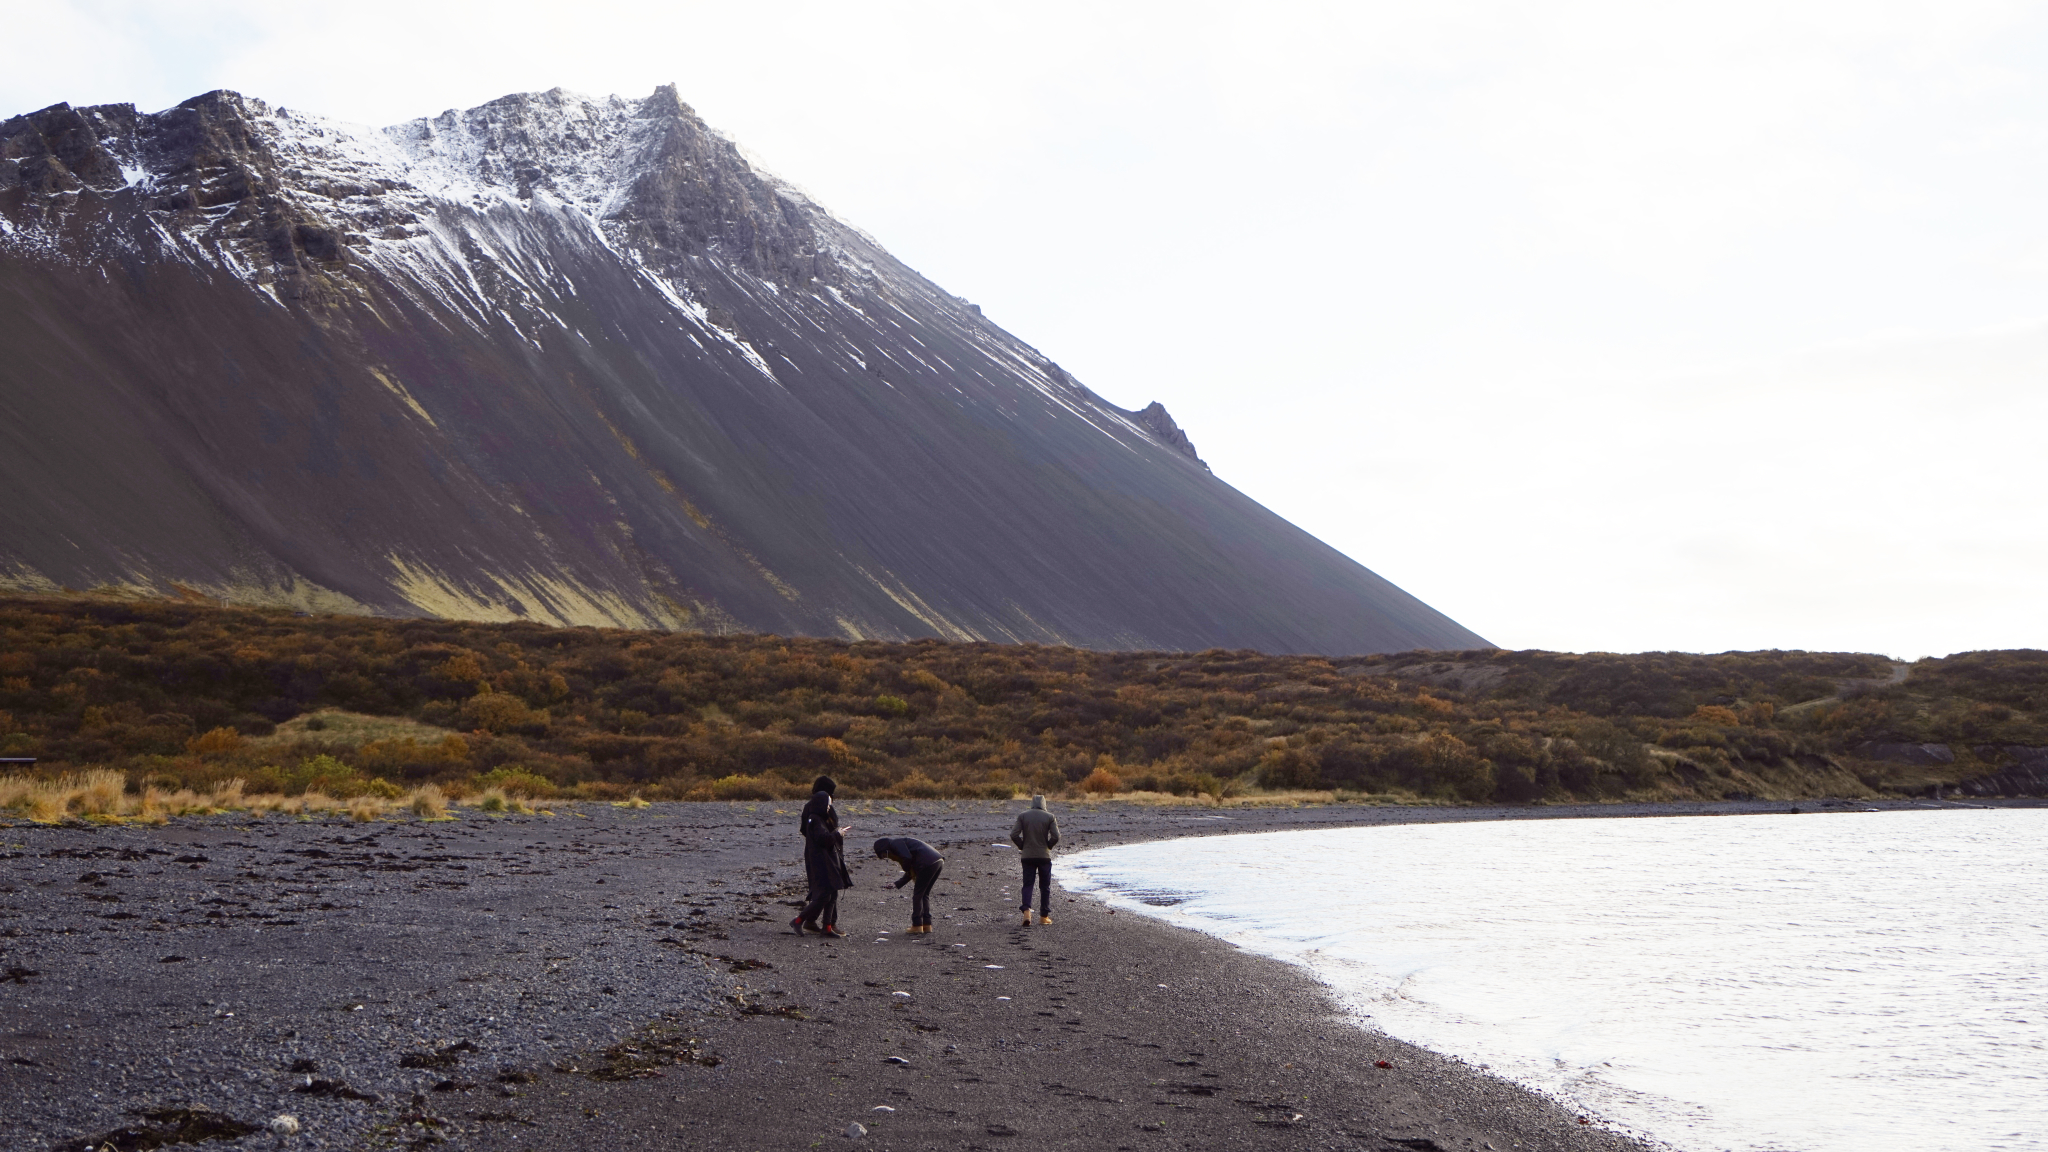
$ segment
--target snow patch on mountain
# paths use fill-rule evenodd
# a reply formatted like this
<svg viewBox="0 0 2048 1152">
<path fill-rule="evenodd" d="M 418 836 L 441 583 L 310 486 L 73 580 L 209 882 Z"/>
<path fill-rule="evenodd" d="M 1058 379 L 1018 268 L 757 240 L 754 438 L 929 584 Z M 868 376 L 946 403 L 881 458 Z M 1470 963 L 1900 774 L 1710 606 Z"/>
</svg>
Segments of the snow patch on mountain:
<svg viewBox="0 0 2048 1152">
<path fill-rule="evenodd" d="M 334 265 L 359 264 L 431 314 L 451 315 L 485 334 L 506 329 L 534 348 L 572 333 L 553 306 L 577 291 L 557 259 L 600 255 L 646 285 L 675 311 L 684 334 L 702 349 L 720 349 L 779 388 L 798 363 L 736 329 L 702 301 L 691 280 L 713 274 L 798 329 L 818 332 L 821 347 L 892 390 L 896 373 L 933 380 L 966 404 L 971 394 L 1027 388 L 1050 413 L 1075 417 L 1132 452 L 1140 441 L 1163 442 L 1157 429 L 1095 396 L 1040 354 L 984 320 L 976 309 L 893 260 L 872 237 L 833 216 L 794 184 L 768 172 L 733 141 L 702 123 L 669 86 L 642 100 L 587 96 L 560 89 L 509 97 L 377 129 L 219 92 L 152 116 L 121 106 L 67 111 L 96 138 L 106 163 L 76 165 L 83 189 L 50 182 L 65 197 L 88 193 L 131 202 L 129 234 L 81 236 L 65 224 L 74 211 L 51 200 L 36 217 L 0 222 L 0 246 L 91 265 L 114 248 L 149 243 L 160 255 L 234 276 L 285 309 L 280 248 L 300 248 Z M 958 367 L 931 349 L 932 324 L 973 346 L 1000 372 Z M 153 144 L 155 137 L 190 131 L 193 118 L 230 140 L 222 146 L 169 148 Z M 345 275 L 325 277 L 336 291 L 362 293 Z"/>
</svg>

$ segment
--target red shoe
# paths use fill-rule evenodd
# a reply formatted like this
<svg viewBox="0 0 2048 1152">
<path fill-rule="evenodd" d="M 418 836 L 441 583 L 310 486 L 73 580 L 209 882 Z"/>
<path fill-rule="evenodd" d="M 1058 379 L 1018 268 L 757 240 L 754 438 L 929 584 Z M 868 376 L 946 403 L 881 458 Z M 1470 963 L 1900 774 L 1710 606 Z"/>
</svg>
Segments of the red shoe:
<svg viewBox="0 0 2048 1152">
<path fill-rule="evenodd" d="M 802 915 L 793 918 L 790 924 L 793 931 L 797 934 L 801 936 L 805 930 Z"/>
<path fill-rule="evenodd" d="M 819 930 L 823 935 L 836 938 L 845 938 L 848 934 L 842 932 L 832 925 L 828 925 Z"/>
</svg>

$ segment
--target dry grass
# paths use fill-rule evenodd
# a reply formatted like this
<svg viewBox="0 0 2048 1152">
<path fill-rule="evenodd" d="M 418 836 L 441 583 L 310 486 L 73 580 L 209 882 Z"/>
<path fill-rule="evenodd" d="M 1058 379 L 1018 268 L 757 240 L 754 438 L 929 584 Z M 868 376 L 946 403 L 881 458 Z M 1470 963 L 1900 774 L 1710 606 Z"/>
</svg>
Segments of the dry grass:
<svg viewBox="0 0 2048 1152">
<path fill-rule="evenodd" d="M 173 815 L 211 813 L 247 807 L 240 780 L 232 780 L 215 789 L 202 793 L 187 789 L 168 791 L 151 787 L 137 793 L 128 793 L 124 774 L 113 770 L 93 769 L 51 778 L 16 775 L 0 778 L 0 811 L 13 812 L 40 823 L 56 823 L 68 819 L 107 821 L 135 820 L 156 824 Z"/>
<path fill-rule="evenodd" d="M 14 814 L 37 823 L 57 824 L 69 820 L 160 824 L 175 816 L 206 815 L 240 811 L 260 815 L 272 813 L 305 817 L 340 814 L 362 823 L 408 811 L 423 819 L 447 819 L 448 798 L 432 784 L 397 797 L 367 795 L 343 800 L 314 791 L 292 797 L 273 793 L 246 795 L 243 781 L 235 778 L 204 792 L 187 789 L 168 790 L 152 786 L 130 793 L 123 773 L 106 769 L 93 769 L 52 778 L 15 775 L 0 777 L 0 813 Z M 531 811 L 522 804 L 516 804 L 515 811 Z"/>
<path fill-rule="evenodd" d="M 1133 790 L 1112 795 L 1064 794 L 1056 798 L 1065 803 L 1092 806 L 1104 802 L 1155 807 L 1173 807 L 1242 808 L 1319 806 L 1335 804 L 1370 805 L 1416 805 L 1443 806 L 1443 800 L 1428 800 L 1406 793 L 1365 793 L 1325 790 L 1285 790 L 1257 791 L 1219 798 L 1202 792 L 1189 795 Z"/>
<path fill-rule="evenodd" d="M 453 734 L 451 730 L 400 717 L 375 716 L 336 710 L 322 710 L 305 714 L 279 724 L 272 735 L 247 740 L 250 746 L 290 745 L 302 741 L 352 748 L 378 740 L 411 739 L 422 745 L 436 744 Z"/>
<path fill-rule="evenodd" d="M 436 821 L 453 819 L 448 814 L 448 797 L 439 787 L 429 784 L 415 791 L 410 798 L 410 808 L 414 815 L 424 820 Z"/>
<path fill-rule="evenodd" d="M 273 793 L 245 794 L 244 782 L 236 778 L 204 791 L 146 786 L 138 792 L 129 792 L 124 774 L 110 769 L 94 769 L 52 778 L 25 776 L 0 777 L 0 812 L 40 823 L 83 821 L 161 824 L 173 817 L 243 812 L 259 816 L 272 814 L 302 818 L 341 817 L 360 822 L 407 816 L 427 821 L 456 820 L 458 807 L 493 816 L 537 814 L 530 798 L 508 788 L 491 787 L 460 801 L 432 783 L 404 793 L 339 798 L 314 790 L 296 796 Z M 1423 802 L 1413 797 L 1304 790 L 1261 792 L 1222 798 L 1205 795 L 1181 796 L 1143 791 L 1068 794 L 1056 798 L 1065 803 L 1092 808 L 1102 804 L 1222 808 L 1324 805 L 1334 803 L 1394 804 Z M 616 808 L 635 810 L 652 807 L 649 801 L 637 795 L 610 802 Z"/>
<path fill-rule="evenodd" d="M 272 793 L 261 794 L 248 798 L 248 808 L 252 813 L 263 814 L 273 813 L 306 817 L 318 814 L 330 814 L 343 807 L 345 802 L 315 790 L 294 796 Z"/>
<path fill-rule="evenodd" d="M 483 790 L 471 803 L 478 810 L 495 815 L 512 814 L 532 814 L 533 810 L 523 797 L 516 794 L 508 794 L 504 789 L 493 787 Z"/>
</svg>

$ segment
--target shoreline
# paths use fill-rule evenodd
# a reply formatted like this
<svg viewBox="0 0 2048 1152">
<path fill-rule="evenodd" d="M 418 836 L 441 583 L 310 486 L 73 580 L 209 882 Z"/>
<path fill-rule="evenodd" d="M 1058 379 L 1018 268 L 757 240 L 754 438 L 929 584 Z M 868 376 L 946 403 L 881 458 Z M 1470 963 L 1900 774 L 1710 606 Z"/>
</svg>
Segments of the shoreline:
<svg viewBox="0 0 2048 1152">
<path fill-rule="evenodd" d="M 537 1148 L 581 1146 L 729 1149 L 810 1146 L 861 1122 L 875 1148 L 999 1147 L 1016 1135 L 1058 1147 L 1640 1149 L 1647 1146 L 1568 1114 L 1556 1101 L 1352 1022 L 1306 970 L 1062 891 L 1055 861 L 1055 924 L 1023 929 L 1000 889 L 1015 887 L 1015 855 L 1002 843 L 1018 802 L 880 801 L 844 804 L 857 887 L 842 896 L 845 941 L 793 936 L 786 923 L 801 892 L 794 804 L 677 804 L 430 822 L 203 818 L 159 827 L 0 825 L 0 973 L 0 999 L 16 1023 L 0 1040 L 0 1144 L 26 1148 L 74 1147 L 127 1125 L 193 1123 L 196 1113 L 148 1121 L 143 1111 L 202 1106 L 242 1123 L 298 1116 L 297 1136 L 251 1135 L 235 1146 Z M 1521 808 L 1218 808 L 1055 803 L 1066 851 L 1185 836 L 1466 820 L 1635 817 L 1831 810 L 1811 803 L 1736 802 Z M 905 938 L 909 899 L 860 848 L 876 834 L 919 835 L 948 854 L 934 935 Z M 1832 810 L 1978 808 L 1985 805 L 1839 802 Z"/>
</svg>

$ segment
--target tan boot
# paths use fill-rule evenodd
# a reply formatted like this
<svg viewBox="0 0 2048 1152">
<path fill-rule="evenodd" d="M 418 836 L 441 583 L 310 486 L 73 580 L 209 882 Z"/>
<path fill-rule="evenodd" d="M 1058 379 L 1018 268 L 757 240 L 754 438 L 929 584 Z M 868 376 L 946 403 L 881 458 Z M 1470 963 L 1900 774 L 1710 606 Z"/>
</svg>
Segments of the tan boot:
<svg viewBox="0 0 2048 1152">
<path fill-rule="evenodd" d="M 1040 915 L 1038 922 L 1042 925 L 1048 925 L 1052 923 L 1052 917 L 1049 915 Z"/>
<path fill-rule="evenodd" d="M 1024 911 L 1022 918 L 1022 926 L 1027 927 L 1032 926 L 1032 917 L 1030 911 Z"/>
</svg>

